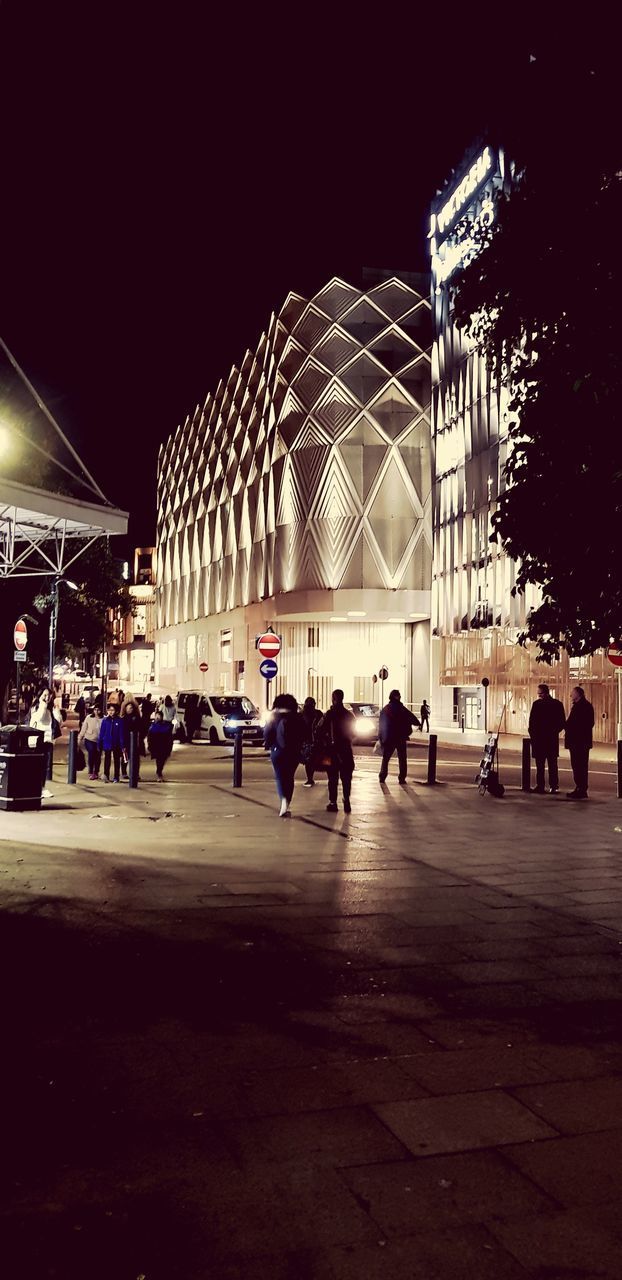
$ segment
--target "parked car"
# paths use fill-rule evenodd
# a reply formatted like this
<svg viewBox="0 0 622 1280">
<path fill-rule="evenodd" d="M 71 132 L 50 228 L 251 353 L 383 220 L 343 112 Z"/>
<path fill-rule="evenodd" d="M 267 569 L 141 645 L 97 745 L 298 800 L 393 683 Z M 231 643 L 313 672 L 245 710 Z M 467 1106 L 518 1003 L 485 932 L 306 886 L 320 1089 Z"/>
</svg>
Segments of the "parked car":
<svg viewBox="0 0 622 1280">
<path fill-rule="evenodd" d="M 379 705 L 356 701 L 356 702 L 344 702 L 345 707 L 355 715 L 355 742 L 360 744 L 373 743 L 377 740 L 379 732 L 379 718 L 380 710 Z"/>
<path fill-rule="evenodd" d="M 199 739 L 207 740 L 213 745 L 232 742 L 236 728 L 242 726 L 244 742 L 253 745 L 263 745 L 263 729 L 258 708 L 246 695 L 236 692 L 225 694 L 206 694 L 197 690 L 185 690 L 178 693 L 176 704 L 176 716 L 173 725 L 175 735 L 181 740 L 185 739 L 184 717 L 188 698 L 194 695 L 199 698 L 200 726 L 195 736 Z"/>
</svg>

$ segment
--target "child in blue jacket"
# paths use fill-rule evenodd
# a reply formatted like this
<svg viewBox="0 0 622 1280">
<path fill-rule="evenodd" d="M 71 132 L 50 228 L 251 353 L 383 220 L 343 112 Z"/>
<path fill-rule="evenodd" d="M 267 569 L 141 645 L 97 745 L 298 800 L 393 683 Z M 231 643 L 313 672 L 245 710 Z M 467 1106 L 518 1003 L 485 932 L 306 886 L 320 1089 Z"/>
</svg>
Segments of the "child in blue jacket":
<svg viewBox="0 0 622 1280">
<path fill-rule="evenodd" d="M 111 756 L 114 763 L 114 783 L 120 783 L 120 770 L 123 746 L 122 737 L 122 727 L 117 707 L 113 704 L 108 704 L 106 717 L 102 720 L 99 738 L 99 749 L 103 752 L 104 764 L 104 779 L 105 783 L 110 783 L 110 772 Z"/>
</svg>

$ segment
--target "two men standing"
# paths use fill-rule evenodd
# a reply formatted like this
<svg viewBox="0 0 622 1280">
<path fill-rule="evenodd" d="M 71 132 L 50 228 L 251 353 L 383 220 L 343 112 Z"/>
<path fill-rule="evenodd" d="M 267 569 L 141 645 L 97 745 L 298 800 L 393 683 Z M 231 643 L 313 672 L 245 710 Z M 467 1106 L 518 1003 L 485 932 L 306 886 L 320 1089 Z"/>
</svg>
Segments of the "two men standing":
<svg viewBox="0 0 622 1280">
<path fill-rule="evenodd" d="M 537 691 L 537 699 L 532 706 L 529 721 L 529 733 L 536 765 L 536 793 L 543 794 L 545 790 L 545 765 L 548 765 L 549 785 L 552 795 L 559 791 L 558 757 L 559 753 L 559 735 L 565 727 L 565 746 L 569 751 L 575 786 L 574 790 L 567 795 L 572 800 L 586 799 L 588 792 L 588 772 L 589 752 L 593 744 L 592 733 L 594 722 L 594 709 L 580 686 L 575 687 L 571 692 L 572 705 L 567 721 L 562 703 L 552 697 L 546 684 L 539 684 Z"/>
</svg>

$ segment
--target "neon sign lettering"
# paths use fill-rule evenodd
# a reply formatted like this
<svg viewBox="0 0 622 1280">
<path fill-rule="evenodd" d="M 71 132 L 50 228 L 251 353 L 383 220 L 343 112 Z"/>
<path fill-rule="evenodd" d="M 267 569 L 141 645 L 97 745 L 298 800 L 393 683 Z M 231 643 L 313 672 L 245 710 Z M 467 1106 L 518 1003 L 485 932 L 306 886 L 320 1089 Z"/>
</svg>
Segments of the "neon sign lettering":
<svg viewBox="0 0 622 1280">
<path fill-rule="evenodd" d="M 493 153 L 488 145 L 471 166 L 464 177 L 457 186 L 436 217 L 436 225 L 441 236 L 447 231 L 455 219 L 468 202 L 477 188 L 490 173 L 493 166 Z"/>
<path fill-rule="evenodd" d="M 432 258 L 432 271 L 437 285 L 444 282 L 460 267 L 464 268 L 476 255 L 481 247 L 476 238 L 478 232 L 491 226 L 495 217 L 495 207 L 492 201 L 488 199 L 483 202 L 480 213 L 469 222 L 465 221 L 463 234 L 458 236 L 454 242 L 443 247 L 443 258 L 437 251 Z"/>
</svg>

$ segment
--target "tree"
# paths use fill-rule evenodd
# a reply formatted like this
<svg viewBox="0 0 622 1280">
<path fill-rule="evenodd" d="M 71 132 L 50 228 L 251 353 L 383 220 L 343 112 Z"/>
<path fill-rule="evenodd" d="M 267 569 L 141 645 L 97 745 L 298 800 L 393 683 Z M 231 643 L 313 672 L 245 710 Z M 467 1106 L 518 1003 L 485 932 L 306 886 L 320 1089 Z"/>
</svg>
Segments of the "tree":
<svg viewBox="0 0 622 1280">
<path fill-rule="evenodd" d="M 622 191 L 619 143 L 608 130 L 609 84 L 603 68 L 573 67 L 568 80 L 548 61 L 531 68 L 528 92 L 505 122 L 503 140 L 508 157 L 516 164 L 512 192 L 499 198 L 495 225 L 481 237 L 481 249 L 454 288 L 455 319 L 481 343 L 489 363 L 510 388 L 511 450 L 506 468 L 507 485 L 492 521 L 507 553 L 519 562 L 516 591 L 523 592 L 529 582 L 541 587 L 542 604 L 530 613 L 521 641 L 537 640 L 541 658 L 551 662 L 561 647 L 574 654 L 588 654 L 622 636 L 622 468 L 620 319 Z"/>
</svg>

